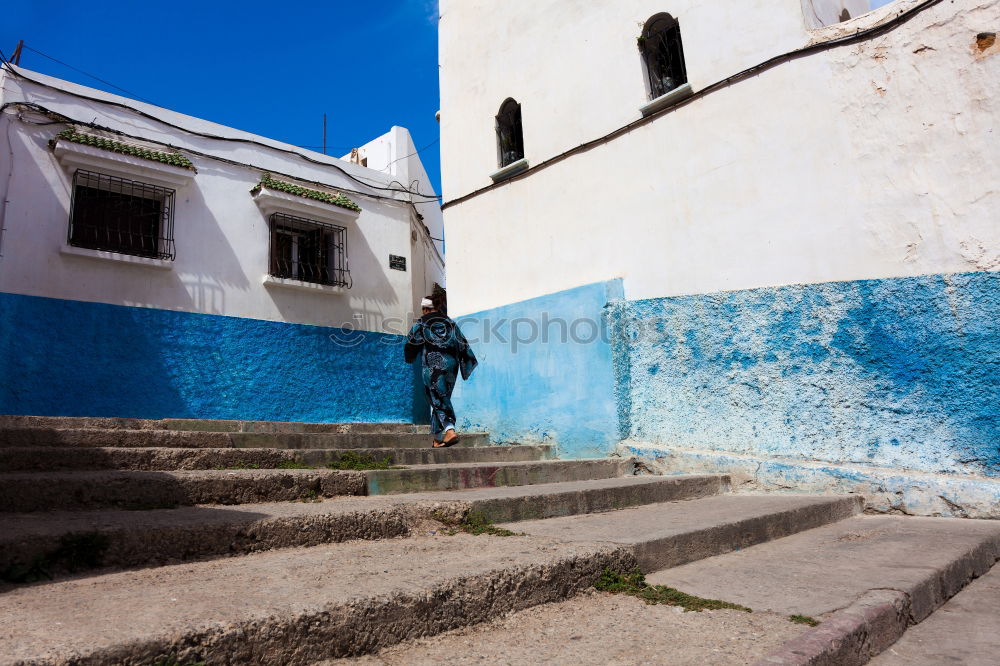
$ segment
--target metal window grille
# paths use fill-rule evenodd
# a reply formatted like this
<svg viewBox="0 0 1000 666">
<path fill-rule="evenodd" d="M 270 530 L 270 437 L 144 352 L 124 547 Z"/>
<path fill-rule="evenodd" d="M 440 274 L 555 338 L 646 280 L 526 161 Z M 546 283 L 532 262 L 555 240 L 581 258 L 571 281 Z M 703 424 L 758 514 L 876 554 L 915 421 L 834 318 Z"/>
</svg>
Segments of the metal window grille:
<svg viewBox="0 0 1000 666">
<path fill-rule="evenodd" d="M 292 279 L 319 284 L 350 288 L 352 284 L 347 258 L 346 241 L 346 228 L 331 224 L 281 213 L 274 213 L 269 217 L 270 231 L 270 274 L 275 277 Z"/>
<path fill-rule="evenodd" d="M 652 18 L 643 30 L 640 49 L 645 63 L 650 89 L 650 98 L 654 99 L 682 85 L 687 81 L 679 23 L 671 16 L 664 14 Z"/>
<path fill-rule="evenodd" d="M 523 158 L 524 154 L 523 136 L 521 120 L 521 106 L 511 98 L 504 102 L 496 118 L 496 128 L 498 143 L 498 156 L 499 166 L 502 168 Z"/>
<path fill-rule="evenodd" d="M 175 256 L 173 230 L 174 190 L 140 182 L 84 170 L 77 170 L 74 177 L 68 236 L 69 245 L 151 258 L 174 260 Z"/>
</svg>

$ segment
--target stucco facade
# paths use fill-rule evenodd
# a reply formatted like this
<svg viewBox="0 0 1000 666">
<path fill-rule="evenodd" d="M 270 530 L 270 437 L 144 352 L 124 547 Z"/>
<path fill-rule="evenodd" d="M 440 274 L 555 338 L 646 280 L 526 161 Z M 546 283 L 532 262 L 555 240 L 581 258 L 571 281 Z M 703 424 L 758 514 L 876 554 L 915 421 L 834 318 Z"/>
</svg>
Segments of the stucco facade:
<svg viewBox="0 0 1000 666">
<path fill-rule="evenodd" d="M 414 416 L 412 371 L 402 361 L 399 345 L 420 299 L 445 274 L 441 234 L 439 206 L 426 176 L 413 191 L 397 182 L 402 174 L 423 172 L 406 129 L 394 128 L 379 140 L 401 156 L 388 171 L 362 166 L 159 108 L 19 69 L 22 75 L 0 74 L 4 158 L 0 178 L 4 194 L 0 243 L 0 308 L 3 312 L 0 412 L 109 416 L 411 421 Z M 174 189 L 172 259 L 152 259 L 81 248 L 67 240 L 75 176 L 79 168 Z M 276 211 L 342 227 L 349 282 L 343 287 L 271 276 L 269 215 Z M 64 140 L 57 135 L 67 127 L 127 144 L 184 156 L 191 168 L 181 168 Z M 265 173 L 291 186 L 347 197 L 358 210 L 259 185 Z M 347 394 L 372 391 L 365 406 Z"/>
<path fill-rule="evenodd" d="M 612 354 L 592 346 L 595 382 L 612 412 L 589 396 L 559 414 L 614 413 L 613 437 L 672 471 L 711 470 L 745 458 L 749 469 L 789 469 L 826 464 L 809 487 L 834 487 L 852 464 L 866 468 L 852 490 L 872 493 L 884 477 L 883 494 L 907 496 L 900 479 L 935 473 L 957 509 L 933 495 L 934 483 L 914 482 L 921 490 L 893 508 L 923 513 L 1000 515 L 997 442 L 997 315 L 1000 230 L 996 222 L 1000 160 L 994 147 L 1000 104 L 992 83 L 1000 79 L 1000 46 L 994 42 L 1000 7 L 996 0 L 947 3 L 900 0 L 834 25 L 815 28 L 799 0 L 725 3 L 596 2 L 574 11 L 554 0 L 524 6 L 464 1 L 441 2 L 442 164 L 452 309 L 475 317 L 502 309 L 513 319 L 543 296 L 558 317 L 560 294 L 571 305 L 580 286 L 621 280 L 622 297 L 591 308 L 590 318 L 605 323 Z M 636 41 L 647 18 L 668 11 L 680 24 L 690 94 L 643 118 L 648 97 Z M 526 171 L 498 183 L 494 116 L 509 96 L 521 104 Z M 548 438 L 570 456 L 591 447 L 560 435 L 545 418 L 519 438 Z M 459 411 L 487 412 L 471 386 L 463 387 Z M 530 383 L 546 361 L 509 379 Z M 524 367 L 509 347 L 510 367 Z"/>
</svg>

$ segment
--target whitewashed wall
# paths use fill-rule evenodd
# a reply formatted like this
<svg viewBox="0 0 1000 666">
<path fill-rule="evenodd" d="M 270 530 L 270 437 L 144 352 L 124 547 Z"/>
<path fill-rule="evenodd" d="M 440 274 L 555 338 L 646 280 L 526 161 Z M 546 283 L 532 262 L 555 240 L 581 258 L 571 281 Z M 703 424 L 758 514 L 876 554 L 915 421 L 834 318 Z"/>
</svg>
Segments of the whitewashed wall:
<svg viewBox="0 0 1000 666">
<path fill-rule="evenodd" d="M 872 0 L 802 0 L 802 9 L 807 27 L 814 28 L 832 25 L 842 22 L 844 16 L 848 19 L 856 18 L 872 10 Z M 885 4 L 885 0 L 883 0 L 878 4 Z"/>
<path fill-rule="evenodd" d="M 980 51 L 975 36 L 1000 24 L 1000 1 L 967 0 L 937 5 L 883 36 L 792 60 L 692 102 L 608 142 L 445 209 L 448 227 L 450 303 L 454 313 L 473 312 L 602 280 L 623 277 L 627 298 L 637 299 L 791 284 L 1000 269 L 1000 227 L 996 223 L 1000 161 L 996 148 L 1000 102 L 994 88 L 1000 77 L 1000 44 Z M 445 203 L 490 184 L 489 174 L 497 169 L 494 116 L 503 100 L 512 96 L 522 104 L 526 158 L 531 166 L 638 119 L 645 88 L 635 41 L 643 22 L 654 13 L 668 10 L 680 20 L 689 79 L 695 91 L 781 53 L 871 26 L 917 3 L 903 0 L 839 25 L 814 31 L 806 30 L 800 0 L 782 0 L 717 3 L 632 1 L 499 3 L 482 0 L 446 0 L 441 3 L 442 166 Z"/>
<path fill-rule="evenodd" d="M 26 71 L 25 75 L 59 89 L 36 85 L 5 73 L 0 80 L 2 102 L 29 101 L 79 121 L 96 123 L 146 138 L 255 166 L 247 169 L 188 153 L 198 172 L 188 184 L 177 188 L 175 218 L 176 259 L 167 270 L 60 254 L 66 242 L 72 174 L 58 162 L 47 143 L 63 126 L 38 126 L 20 122 L 10 110 L 0 118 L 0 140 L 10 137 L 10 152 L 3 145 L 0 187 L 10 175 L 0 262 L 0 292 L 305 324 L 337 326 L 349 321 L 361 330 L 403 332 L 400 322 L 412 315 L 414 290 L 422 291 L 430 253 L 411 240 L 416 221 L 411 206 L 401 199 L 375 199 L 389 195 L 348 178 L 347 173 L 376 186 L 388 187 L 394 176 L 195 118 Z M 290 174 L 299 178 L 366 193 L 348 195 L 363 208 L 359 217 L 348 226 L 347 249 L 354 286 L 344 294 L 314 293 L 262 284 L 268 269 L 268 223 L 249 192 L 265 171 Z M 267 147 L 199 137 L 102 101 L 122 103 L 184 128 L 209 134 L 250 139 L 274 148 L 290 150 L 328 164 L 314 164 Z M 407 257 L 408 272 L 388 269 L 389 253 Z M 441 259 L 433 258 L 431 272 L 440 271 Z M 101 101 L 88 101 L 70 93 L 78 93 Z"/>
<path fill-rule="evenodd" d="M 427 196 L 414 196 L 416 212 L 422 217 L 413 219 L 414 232 L 411 236 L 411 253 L 413 257 L 413 280 L 414 311 L 419 311 L 419 301 L 431 292 L 435 282 L 443 286 L 446 280 L 444 266 L 444 229 L 442 213 L 439 202 Z M 389 176 L 394 182 L 420 194 L 435 194 L 429 178 L 420 159 L 418 151 L 408 130 L 402 127 L 394 126 L 385 134 L 358 148 L 359 157 L 365 160 L 367 168 Z"/>
</svg>

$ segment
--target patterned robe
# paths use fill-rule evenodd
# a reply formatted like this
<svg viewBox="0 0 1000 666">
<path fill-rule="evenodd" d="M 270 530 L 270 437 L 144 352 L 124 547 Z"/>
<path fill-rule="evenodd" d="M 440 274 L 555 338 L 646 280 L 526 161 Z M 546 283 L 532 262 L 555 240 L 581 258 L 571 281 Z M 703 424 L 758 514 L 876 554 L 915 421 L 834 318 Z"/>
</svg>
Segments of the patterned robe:
<svg viewBox="0 0 1000 666">
<path fill-rule="evenodd" d="M 431 414 L 431 429 L 435 440 L 441 441 L 446 430 L 455 427 L 456 419 L 451 397 L 459 372 L 467 380 L 478 363 L 466 339 L 454 321 L 438 312 L 432 312 L 420 318 L 410 330 L 404 350 L 405 362 L 412 363 L 418 355 L 422 355 L 422 377 Z"/>
</svg>

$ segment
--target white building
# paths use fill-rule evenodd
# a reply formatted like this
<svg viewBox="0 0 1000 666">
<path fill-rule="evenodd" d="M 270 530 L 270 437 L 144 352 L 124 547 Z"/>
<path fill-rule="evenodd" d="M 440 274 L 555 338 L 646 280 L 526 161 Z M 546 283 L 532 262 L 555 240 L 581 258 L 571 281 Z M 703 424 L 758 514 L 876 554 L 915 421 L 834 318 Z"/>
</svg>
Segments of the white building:
<svg viewBox="0 0 1000 666">
<path fill-rule="evenodd" d="M 1 72 L 0 162 L 0 321 L 0 413 L 342 421 L 409 421 L 421 412 L 399 342 L 422 297 L 444 278 L 441 209 L 406 130 L 397 126 L 362 149 L 370 154 L 367 167 L 17 68 Z"/>
<path fill-rule="evenodd" d="M 664 470 L 727 470 L 756 484 L 858 490 L 872 494 L 872 506 L 922 513 L 1000 516 L 1000 412 L 995 387 L 1000 384 L 1000 261 L 998 117 L 1000 1 L 898 1 L 865 13 L 866 3 L 819 0 L 756 0 L 720 3 L 650 0 L 499 2 L 488 0 L 442 0 L 440 26 L 442 180 L 449 247 L 449 297 L 452 314 L 469 316 L 465 334 L 479 338 L 479 375 L 460 387 L 455 405 L 466 426 L 487 427 L 500 440 L 555 442 L 564 455 L 600 455 L 617 447 L 658 460 Z"/>
</svg>

